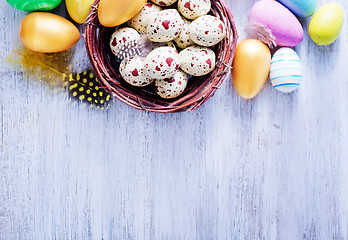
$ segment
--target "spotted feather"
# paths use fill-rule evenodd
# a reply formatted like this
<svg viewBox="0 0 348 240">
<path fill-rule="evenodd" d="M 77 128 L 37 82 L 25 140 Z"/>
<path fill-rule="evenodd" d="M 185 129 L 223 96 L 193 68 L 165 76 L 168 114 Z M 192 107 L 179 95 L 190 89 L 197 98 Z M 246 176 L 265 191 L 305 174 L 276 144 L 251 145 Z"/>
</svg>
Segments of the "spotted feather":
<svg viewBox="0 0 348 240">
<path fill-rule="evenodd" d="M 88 104 L 92 107 L 97 106 L 95 107 L 99 108 L 103 110 L 110 105 L 111 95 L 102 88 L 99 83 L 92 70 L 91 69 L 80 73 L 70 73 L 67 77 L 65 84 L 67 90 L 72 98 L 79 100 Z"/>
</svg>

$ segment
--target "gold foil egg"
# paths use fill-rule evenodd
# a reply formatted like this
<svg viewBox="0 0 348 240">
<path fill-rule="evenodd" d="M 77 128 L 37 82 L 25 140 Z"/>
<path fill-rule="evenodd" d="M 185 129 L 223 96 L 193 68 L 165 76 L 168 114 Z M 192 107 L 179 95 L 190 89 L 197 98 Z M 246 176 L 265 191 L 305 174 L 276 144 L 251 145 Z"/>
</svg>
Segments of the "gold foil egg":
<svg viewBox="0 0 348 240">
<path fill-rule="evenodd" d="M 235 57 L 233 62 L 232 79 L 234 87 L 237 92 L 242 98 L 246 99 L 250 99 L 254 97 L 259 93 L 267 79 L 270 69 L 271 58 L 271 54 L 269 48 L 263 43 L 257 40 L 253 39 L 245 39 L 237 45 Z"/>
<path fill-rule="evenodd" d="M 41 12 L 36 12 L 28 15 L 24 18 L 21 24 L 20 34 L 20 38 L 25 47 L 33 51 L 46 53 L 50 53 L 63 51 L 68 49 L 72 47 L 79 41 L 80 35 L 79 30 L 70 22 L 64 18 L 58 16 L 51 13 Z"/>
<path fill-rule="evenodd" d="M 80 23 L 80 24 L 84 22 L 90 11 L 92 3 L 93 5 L 94 0 L 65 0 L 66 6 L 67 9 L 70 16 L 75 22 Z"/>
<path fill-rule="evenodd" d="M 142 8 L 146 2 L 146 0 L 101 0 L 99 4 L 98 13 L 99 22 L 106 27 L 112 27 L 117 26 L 126 22 L 134 17 Z"/>
</svg>

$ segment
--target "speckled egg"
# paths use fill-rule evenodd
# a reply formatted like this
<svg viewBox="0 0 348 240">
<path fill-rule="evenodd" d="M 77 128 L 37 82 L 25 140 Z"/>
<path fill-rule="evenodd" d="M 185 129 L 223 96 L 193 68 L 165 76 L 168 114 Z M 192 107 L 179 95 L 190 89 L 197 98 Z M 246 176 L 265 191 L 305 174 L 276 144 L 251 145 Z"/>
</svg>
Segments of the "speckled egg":
<svg viewBox="0 0 348 240">
<path fill-rule="evenodd" d="M 208 47 L 211 46 L 215 45 L 221 41 L 226 37 L 226 28 L 224 24 L 221 20 L 216 17 L 208 15 L 205 15 L 200 17 L 193 21 L 192 22 L 189 27 L 189 34 L 192 41 L 199 45 Z"/>
<path fill-rule="evenodd" d="M 143 58 L 139 56 L 134 56 L 136 57 L 132 57 L 129 59 L 124 59 L 121 63 L 119 67 L 119 70 L 122 77 L 125 81 L 134 86 L 146 86 L 152 83 L 154 80 L 150 78 L 144 74 L 144 58 Z"/>
<path fill-rule="evenodd" d="M 311 38 L 316 44 L 321 45 L 328 45 L 334 42 L 338 37 L 342 29 L 344 20 L 344 14 L 343 10 L 340 5 L 334 3 L 330 3 L 323 6 L 315 13 L 310 22 L 308 31 Z"/>
<path fill-rule="evenodd" d="M 125 46 L 128 47 L 140 40 L 140 35 L 135 29 L 127 27 L 125 27 L 115 31 L 112 35 L 110 39 L 110 47 L 114 55 L 119 59 L 123 59 L 123 50 Z"/>
<path fill-rule="evenodd" d="M 173 77 L 166 79 L 155 80 L 155 90 L 157 94 L 163 98 L 168 99 L 176 98 L 177 97 L 182 94 L 185 89 L 187 85 L 188 79 L 188 75 L 179 69 L 174 75 Z"/>
<path fill-rule="evenodd" d="M 147 26 L 149 22 L 149 19 L 155 14 L 161 11 L 163 9 L 162 8 L 156 5 L 149 2 L 145 4 L 142 9 L 137 15 L 127 22 L 127 25 L 134 28 L 135 29 L 139 32 L 142 33 L 146 33 L 147 31 Z"/>
<path fill-rule="evenodd" d="M 180 68 L 185 72 L 193 76 L 201 76 L 205 75 L 209 73 L 215 69 L 216 61 L 216 57 L 214 52 L 210 49 L 205 47 L 197 46 L 190 46 L 180 52 Z"/>
<path fill-rule="evenodd" d="M 157 4 L 158 5 L 163 6 L 167 6 L 171 5 L 177 1 L 178 0 L 150 0 L 153 2 Z"/>
<path fill-rule="evenodd" d="M 148 77 L 156 79 L 160 79 L 171 78 L 175 73 L 178 69 L 180 64 L 179 54 L 178 53 L 174 48 L 170 47 L 159 47 L 150 52 L 145 59 L 145 71 Z"/>
<path fill-rule="evenodd" d="M 211 1 L 209 0 L 178 0 L 178 9 L 181 14 L 188 19 L 195 19 L 201 16 L 203 16 L 207 14 L 210 11 L 211 7 Z"/>
<path fill-rule="evenodd" d="M 182 30 L 178 36 L 178 37 L 174 39 L 175 42 L 179 48 L 183 49 L 189 46 L 194 45 L 194 43 L 190 38 L 188 29 L 191 22 L 185 19 L 184 20 L 185 23 Z"/>
<path fill-rule="evenodd" d="M 284 47 L 277 50 L 272 58 L 271 62 L 270 71 L 270 80 L 275 89 L 280 90 L 278 91 L 289 93 L 293 91 L 299 87 L 302 77 L 302 65 L 299 57 L 293 49 Z"/>
<path fill-rule="evenodd" d="M 159 42 L 166 42 L 174 40 L 179 34 L 181 31 L 184 25 L 184 21 L 176 9 L 167 9 L 167 10 L 163 10 L 153 16 L 149 21 L 149 23 L 147 27 L 147 34 L 148 38 L 152 41 Z"/>
</svg>

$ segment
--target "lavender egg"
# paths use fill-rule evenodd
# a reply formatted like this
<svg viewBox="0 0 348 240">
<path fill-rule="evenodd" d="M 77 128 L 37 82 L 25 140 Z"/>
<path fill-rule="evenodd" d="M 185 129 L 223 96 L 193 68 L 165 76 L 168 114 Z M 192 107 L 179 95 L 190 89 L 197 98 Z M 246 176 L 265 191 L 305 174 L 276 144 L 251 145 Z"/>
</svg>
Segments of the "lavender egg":
<svg viewBox="0 0 348 240">
<path fill-rule="evenodd" d="M 288 8 L 296 15 L 300 17 L 309 17 L 313 15 L 316 10 L 317 6 L 317 0 L 277 0 L 280 2 Z"/>
<path fill-rule="evenodd" d="M 277 1 L 269 0 L 262 0 L 255 3 L 250 11 L 248 16 L 249 24 L 246 30 L 250 37 L 257 39 L 267 44 L 271 47 L 276 46 L 292 47 L 296 46 L 302 42 L 304 34 L 303 29 L 300 23 L 293 13 Z"/>
</svg>

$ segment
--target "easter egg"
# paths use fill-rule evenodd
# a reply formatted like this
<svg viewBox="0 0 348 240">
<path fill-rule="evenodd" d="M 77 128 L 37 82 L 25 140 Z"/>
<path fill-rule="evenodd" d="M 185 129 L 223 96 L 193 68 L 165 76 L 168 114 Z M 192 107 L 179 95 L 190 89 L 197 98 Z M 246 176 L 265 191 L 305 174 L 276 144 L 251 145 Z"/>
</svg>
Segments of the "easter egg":
<svg viewBox="0 0 348 240">
<path fill-rule="evenodd" d="M 334 3 L 329 3 L 320 8 L 314 15 L 311 20 L 309 26 L 309 34 L 311 38 L 316 44 L 321 45 L 328 45 L 334 42 L 338 37 L 341 31 L 343 25 L 344 17 L 342 8 L 338 4 Z"/>
<path fill-rule="evenodd" d="M 273 56 L 271 61 L 270 72 L 270 78 L 271 82 L 275 89 L 280 90 L 278 91 L 289 93 L 299 87 L 302 76 L 302 67 L 300 59 L 296 52 L 290 48 L 280 48 Z"/>
<path fill-rule="evenodd" d="M 20 38 L 25 47 L 33 51 L 46 53 L 50 53 L 63 51 L 68 49 L 72 47 L 79 41 L 80 35 L 79 30 L 70 22 L 64 18 L 50 13 L 39 12 L 35 12 L 28 15 L 24 18 L 21 24 L 20 34 Z"/>
<path fill-rule="evenodd" d="M 65 0 L 66 5 L 68 12 L 70 16 L 75 22 L 80 23 L 80 24 L 84 22 L 90 11 L 92 3 L 93 5 L 94 0 Z"/>
<path fill-rule="evenodd" d="M 280 2 L 288 8 L 296 15 L 300 17 L 308 17 L 313 15 L 317 7 L 317 0 L 277 0 Z"/>
<path fill-rule="evenodd" d="M 293 13 L 277 1 L 262 0 L 255 3 L 250 11 L 248 16 L 249 24 L 248 28 L 246 30 L 250 37 L 257 39 L 271 46 L 279 46 L 292 47 L 297 45 L 302 42 L 304 34 L 303 29 L 300 23 Z"/>
<path fill-rule="evenodd" d="M 141 10 L 143 6 L 146 2 L 146 0 L 100 0 L 98 10 L 98 18 L 101 24 L 106 27 L 112 27 L 117 26 L 126 22 L 131 19 Z"/>
<path fill-rule="evenodd" d="M 60 4 L 62 0 L 7 0 L 8 3 L 13 7 L 19 10 L 26 11 L 47 11 L 51 10 L 55 8 Z"/>
<path fill-rule="evenodd" d="M 259 93 L 267 79 L 270 70 L 271 54 L 269 48 L 263 43 L 257 40 L 253 39 L 245 39 L 238 44 L 236 50 L 235 57 L 233 63 L 232 75 L 232 79 L 234 87 L 237 92 L 241 97 L 246 99 L 250 99 L 254 97 Z"/>
</svg>

